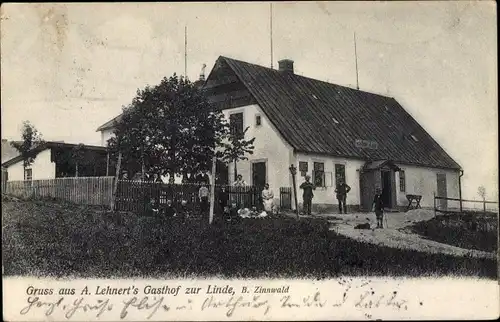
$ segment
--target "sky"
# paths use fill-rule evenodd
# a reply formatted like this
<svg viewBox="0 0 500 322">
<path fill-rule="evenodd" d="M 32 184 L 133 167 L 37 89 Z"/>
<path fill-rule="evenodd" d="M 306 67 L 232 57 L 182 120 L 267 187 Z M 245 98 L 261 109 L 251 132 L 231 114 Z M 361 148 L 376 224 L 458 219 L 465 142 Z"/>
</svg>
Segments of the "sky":
<svg viewBox="0 0 500 322">
<path fill-rule="evenodd" d="M 477 186 L 485 185 L 488 199 L 498 199 L 498 122 L 496 4 L 492 2 L 447 1 L 440 2 L 278 2 L 273 4 L 273 57 L 271 61 L 270 2 L 236 3 L 194 3 L 2 4 L 1 9 L 1 133 L 2 139 L 19 139 L 22 122 L 29 119 L 47 140 L 63 140 L 70 143 L 100 144 L 100 134 L 96 131 L 97 127 L 120 113 L 122 106 L 130 103 L 138 88 L 157 84 L 165 76 L 184 73 L 185 29 L 187 25 L 187 76 L 195 81 L 205 63 L 207 76 L 218 56 L 222 55 L 270 67 L 272 60 L 275 69 L 278 60 L 286 58 L 294 60 L 295 73 L 349 87 L 356 87 L 356 62 L 354 52 L 354 32 L 356 40 L 359 85 L 360 89 L 393 97 L 409 112 L 464 169 L 463 197 L 478 199 Z"/>
</svg>

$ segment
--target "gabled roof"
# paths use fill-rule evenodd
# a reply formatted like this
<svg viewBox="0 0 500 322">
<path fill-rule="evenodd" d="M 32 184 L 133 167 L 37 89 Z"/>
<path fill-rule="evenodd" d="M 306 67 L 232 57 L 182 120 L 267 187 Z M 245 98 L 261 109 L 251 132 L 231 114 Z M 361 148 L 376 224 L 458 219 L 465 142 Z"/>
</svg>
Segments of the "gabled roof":
<svg viewBox="0 0 500 322">
<path fill-rule="evenodd" d="M 2 163 L 15 157 L 20 153 L 10 144 L 14 141 L 10 141 L 3 139 L 2 138 L 1 149 L 1 161 Z"/>
<path fill-rule="evenodd" d="M 33 152 L 38 153 L 48 149 L 57 148 L 72 148 L 77 146 L 79 144 L 75 144 L 53 141 L 45 141 L 45 142 L 33 149 L 32 150 Z M 8 167 L 21 161 L 22 161 L 22 155 L 18 155 L 6 161 L 1 164 L 2 167 Z M 89 145 L 84 145 L 86 149 L 103 152 L 106 151 L 106 147 Z"/>
<path fill-rule="evenodd" d="M 117 123 L 121 121 L 122 117 L 123 114 L 120 114 L 97 128 L 96 132 L 102 131 L 113 128 L 115 123 Z"/>
<path fill-rule="evenodd" d="M 297 152 L 313 153 L 367 160 L 391 160 L 397 163 L 441 168 L 460 169 L 459 165 L 443 149 L 394 98 L 371 93 L 297 75 L 291 72 L 282 72 L 269 68 L 221 56 L 206 81 L 208 81 L 218 66 L 228 65 L 257 101 L 260 107 L 282 136 Z"/>
</svg>

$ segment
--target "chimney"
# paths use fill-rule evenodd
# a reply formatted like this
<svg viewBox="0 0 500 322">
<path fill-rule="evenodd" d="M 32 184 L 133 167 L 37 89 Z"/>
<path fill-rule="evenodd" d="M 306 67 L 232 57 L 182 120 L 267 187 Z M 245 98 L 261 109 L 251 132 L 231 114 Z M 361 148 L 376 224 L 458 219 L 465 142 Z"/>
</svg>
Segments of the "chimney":
<svg viewBox="0 0 500 322">
<path fill-rule="evenodd" d="M 200 74 L 199 80 L 201 81 L 205 81 L 205 72 L 206 64 L 203 64 Z"/>
<path fill-rule="evenodd" d="M 289 72 L 293 74 L 294 72 L 294 66 L 293 68 L 294 61 L 289 59 L 285 59 L 278 61 L 279 67 L 279 71 L 282 72 Z"/>
</svg>

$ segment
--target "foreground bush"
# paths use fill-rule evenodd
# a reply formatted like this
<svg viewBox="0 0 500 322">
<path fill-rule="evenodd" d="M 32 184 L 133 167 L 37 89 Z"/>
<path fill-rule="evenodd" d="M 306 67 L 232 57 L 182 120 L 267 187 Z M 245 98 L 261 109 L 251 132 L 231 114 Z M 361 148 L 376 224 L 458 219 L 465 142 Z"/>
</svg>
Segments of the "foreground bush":
<svg viewBox="0 0 500 322">
<path fill-rule="evenodd" d="M 3 262 L 6 275 L 18 275 L 100 277 L 182 277 L 195 276 L 239 278 L 248 277 L 296 277 L 327 278 L 342 275 L 358 276 L 364 275 L 419 276 L 442 274 L 453 275 L 480 276 L 496 278 L 496 261 L 483 259 L 467 258 L 405 250 L 393 249 L 355 241 L 338 235 L 328 229 L 328 222 L 321 220 L 296 220 L 292 218 L 260 219 L 249 219 L 228 225 L 220 223 L 210 226 L 196 220 L 183 225 L 179 220 L 167 221 L 152 217 L 141 217 L 128 213 L 110 213 L 80 206 L 38 202 L 9 202 L 2 205 L 4 223 L 3 244 Z"/>
<path fill-rule="evenodd" d="M 498 223 L 496 215 L 490 216 L 485 216 L 481 214 L 454 214 L 452 215 L 441 215 L 426 221 L 415 223 L 411 228 L 412 231 L 431 240 L 463 248 L 479 250 L 492 252 L 497 250 L 498 246 Z"/>
</svg>

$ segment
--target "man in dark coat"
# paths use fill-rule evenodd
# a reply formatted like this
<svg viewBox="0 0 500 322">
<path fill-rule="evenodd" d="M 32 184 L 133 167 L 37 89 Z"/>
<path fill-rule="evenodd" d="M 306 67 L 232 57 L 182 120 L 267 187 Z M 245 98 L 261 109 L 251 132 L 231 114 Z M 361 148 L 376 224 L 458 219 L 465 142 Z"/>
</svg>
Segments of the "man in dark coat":
<svg viewBox="0 0 500 322">
<path fill-rule="evenodd" d="M 337 200 L 338 200 L 339 209 L 339 213 L 342 213 L 342 210 L 344 210 L 344 213 L 347 213 L 347 209 L 346 202 L 347 193 L 349 193 L 351 189 L 351 187 L 346 184 L 343 179 L 340 179 L 338 184 L 335 190 Z"/>
<path fill-rule="evenodd" d="M 310 181 L 310 176 L 306 175 L 305 180 L 300 186 L 300 189 L 303 189 L 303 203 L 304 211 L 305 215 L 311 215 L 312 200 L 314 196 L 313 191 L 314 189 L 315 191 L 315 187 Z"/>
</svg>

